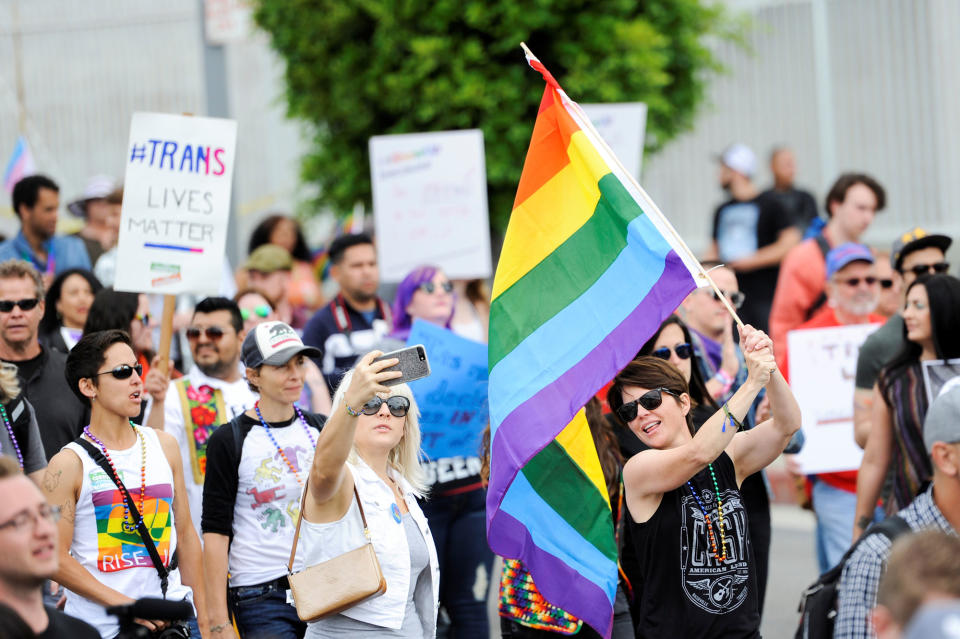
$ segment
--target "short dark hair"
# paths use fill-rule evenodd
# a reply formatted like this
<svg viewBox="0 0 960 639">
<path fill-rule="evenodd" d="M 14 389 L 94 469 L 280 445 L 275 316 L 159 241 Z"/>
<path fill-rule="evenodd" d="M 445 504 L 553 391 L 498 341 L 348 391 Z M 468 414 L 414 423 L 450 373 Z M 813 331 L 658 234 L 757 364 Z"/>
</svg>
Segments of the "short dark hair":
<svg viewBox="0 0 960 639">
<path fill-rule="evenodd" d="M 63 286 L 66 279 L 73 275 L 78 275 L 87 281 L 94 296 L 104 287 L 90 270 L 79 268 L 74 268 L 62 272 L 55 278 L 46 294 L 45 311 L 39 326 L 41 333 L 52 333 L 60 328 L 60 320 L 57 316 L 56 304 L 60 299 Z"/>
<path fill-rule="evenodd" d="M 231 324 L 237 333 L 240 333 L 243 328 L 243 319 L 239 308 L 236 302 L 228 298 L 224 297 L 215 296 L 204 298 L 195 306 L 194 313 L 210 313 L 222 310 L 229 311 L 231 318 Z"/>
<path fill-rule="evenodd" d="M 825 206 L 828 217 L 833 217 L 830 209 L 832 203 L 844 203 L 847 192 L 850 188 L 858 184 L 862 184 L 870 189 L 874 194 L 877 201 L 876 211 L 879 212 L 885 208 L 886 198 L 884 188 L 872 176 L 862 173 L 845 173 L 840 175 L 831 187 L 826 197 Z"/>
<path fill-rule="evenodd" d="M 84 335 L 97 332 L 115 329 L 129 332 L 131 323 L 135 317 L 139 303 L 139 294 L 128 292 L 119 292 L 109 288 L 104 288 L 97 293 L 91 306 L 84 328 Z"/>
<path fill-rule="evenodd" d="M 689 397 L 688 385 L 681 372 L 672 364 L 665 360 L 651 356 L 641 356 L 630 362 L 614 379 L 613 384 L 608 391 L 607 396 L 608 405 L 620 424 L 627 426 L 617 415 L 617 411 L 623 404 L 622 389 L 627 386 L 635 386 L 649 389 L 664 388 L 674 392 L 678 396 L 686 393 Z M 687 413 L 686 420 L 688 429 L 691 434 L 695 433 L 692 418 L 692 410 Z"/>
<path fill-rule="evenodd" d="M 328 253 L 331 264 L 338 264 L 343 258 L 346 250 L 354 246 L 366 244 L 373 245 L 373 239 L 366 233 L 359 233 L 355 234 L 348 234 L 340 235 L 331 242 Z"/>
<path fill-rule="evenodd" d="M 68 385 L 75 395 L 86 405 L 90 406 L 90 399 L 79 390 L 79 380 L 86 378 L 92 379 L 95 386 L 99 384 L 98 370 L 105 360 L 105 353 L 113 344 L 122 343 L 133 348 L 131 339 L 127 331 L 113 330 L 99 331 L 85 334 L 70 351 L 67 357 L 65 368 L 65 375 Z"/>
<path fill-rule="evenodd" d="M 59 186 L 51 179 L 43 175 L 32 175 L 22 179 L 15 184 L 12 194 L 12 203 L 15 214 L 19 217 L 20 214 L 19 209 L 20 205 L 25 205 L 28 209 L 36 205 L 40 189 L 44 188 L 59 192 Z"/>
</svg>

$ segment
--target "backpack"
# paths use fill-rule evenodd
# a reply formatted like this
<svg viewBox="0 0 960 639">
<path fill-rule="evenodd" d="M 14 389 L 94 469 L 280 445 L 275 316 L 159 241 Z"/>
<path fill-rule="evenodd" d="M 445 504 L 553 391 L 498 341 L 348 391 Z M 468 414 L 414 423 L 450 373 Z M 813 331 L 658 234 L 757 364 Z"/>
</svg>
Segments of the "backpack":
<svg viewBox="0 0 960 639">
<path fill-rule="evenodd" d="M 802 593 L 798 610 L 801 616 L 794 639 L 831 639 L 834 635 L 834 626 L 838 612 L 838 588 L 843 569 L 855 551 L 867 536 L 876 533 L 882 534 L 892 542 L 900 535 L 912 531 L 908 523 L 898 515 L 893 515 L 870 527 L 845 553 L 837 565 L 821 575 L 815 582 Z"/>
<path fill-rule="evenodd" d="M 807 311 L 805 316 L 805 320 L 809 320 L 827 301 L 827 296 L 824 288 Z M 831 249 L 828 243 L 822 233 L 819 233 L 813 237 L 823 256 L 824 260 Z"/>
</svg>

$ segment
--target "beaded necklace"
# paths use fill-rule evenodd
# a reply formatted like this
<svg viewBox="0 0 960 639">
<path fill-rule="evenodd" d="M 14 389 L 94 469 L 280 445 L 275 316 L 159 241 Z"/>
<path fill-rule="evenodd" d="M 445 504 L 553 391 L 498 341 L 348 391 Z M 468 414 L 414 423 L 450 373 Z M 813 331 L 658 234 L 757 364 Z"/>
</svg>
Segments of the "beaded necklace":
<svg viewBox="0 0 960 639">
<path fill-rule="evenodd" d="M 705 519 L 707 527 L 708 535 L 714 557 L 721 562 L 727 559 L 725 540 L 725 528 L 722 501 L 716 477 L 711 463 L 707 465 L 710 472 L 714 486 L 718 504 L 719 526 L 722 554 L 718 553 L 716 540 L 711 519 L 699 496 L 690 480 L 687 481 L 687 485 L 694 497 Z"/>
<path fill-rule="evenodd" d="M 259 401 L 256 401 L 254 407 L 255 411 L 268 436 L 280 455 L 287 465 L 296 479 L 298 485 L 302 486 L 303 483 L 295 466 L 291 462 L 272 434 L 270 424 L 266 422 L 261 413 L 259 407 Z M 309 426 L 298 406 L 294 404 L 293 408 L 309 439 L 311 443 L 311 450 L 316 449 L 316 443 Z"/>
<path fill-rule="evenodd" d="M 5 425 L 11 441 L 15 450 L 21 471 L 24 469 L 23 456 L 20 448 L 14 433 L 12 425 L 8 417 L 5 407 L 0 403 L 0 415 L 2 418 Z"/>
<path fill-rule="evenodd" d="M 145 438 L 131 420 L 130 424 L 139 440 L 141 451 L 141 468 L 140 499 L 137 505 L 142 520 L 143 507 L 145 499 L 146 477 L 146 451 Z M 106 447 L 91 431 L 89 424 L 83 428 L 83 433 L 92 441 L 99 446 L 113 474 L 116 483 L 123 484 Z M 131 533 L 136 532 L 137 524 L 129 510 L 128 502 L 123 498 L 124 515 L 122 526 L 124 532 Z"/>
</svg>

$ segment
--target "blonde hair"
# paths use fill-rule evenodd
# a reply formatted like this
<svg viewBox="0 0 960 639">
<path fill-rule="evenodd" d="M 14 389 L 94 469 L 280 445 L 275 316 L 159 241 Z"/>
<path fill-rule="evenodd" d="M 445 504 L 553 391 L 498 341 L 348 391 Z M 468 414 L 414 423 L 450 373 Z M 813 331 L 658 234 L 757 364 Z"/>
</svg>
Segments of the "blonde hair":
<svg viewBox="0 0 960 639">
<path fill-rule="evenodd" d="M 904 536 L 893 544 L 884 573 L 879 582 L 876 600 L 878 605 L 887 607 L 894 621 L 902 627 L 907 624 L 929 595 L 960 597 L 960 539 L 939 530 L 930 529 Z"/>
<path fill-rule="evenodd" d="M 424 456 L 421 446 L 421 434 L 419 424 L 419 408 L 411 390 L 407 384 L 398 384 L 391 387 L 391 396 L 402 396 L 410 401 L 410 407 L 405 418 L 403 438 L 388 454 L 388 463 L 413 487 L 414 491 L 422 495 L 426 494 L 429 488 L 426 478 L 426 473 L 421 463 Z M 344 403 L 344 395 L 351 382 L 354 370 L 352 369 L 345 374 L 334 395 L 332 402 L 331 414 L 335 413 Z M 359 460 L 355 443 L 347 460 L 352 463 L 357 464 Z"/>
<path fill-rule="evenodd" d="M 41 276 L 37 269 L 27 262 L 20 259 L 8 259 L 0 263 L 0 279 L 19 279 L 24 278 L 32 280 L 36 291 L 37 300 L 44 301 L 45 297 L 45 290 Z"/>
<path fill-rule="evenodd" d="M 6 403 L 20 395 L 21 391 L 16 366 L 3 361 L 0 365 L 0 403 Z"/>
</svg>

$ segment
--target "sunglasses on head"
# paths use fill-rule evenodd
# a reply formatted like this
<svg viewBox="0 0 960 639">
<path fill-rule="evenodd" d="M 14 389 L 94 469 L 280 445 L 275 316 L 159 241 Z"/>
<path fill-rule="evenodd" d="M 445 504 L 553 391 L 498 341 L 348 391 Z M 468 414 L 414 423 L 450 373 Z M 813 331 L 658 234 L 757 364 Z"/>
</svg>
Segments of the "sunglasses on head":
<svg viewBox="0 0 960 639">
<path fill-rule="evenodd" d="M 244 321 L 248 320 L 254 315 L 261 318 L 265 318 L 269 316 L 271 309 L 267 304 L 261 304 L 263 305 L 258 305 L 252 309 L 240 309 L 241 316 Z"/>
<path fill-rule="evenodd" d="M 22 311 L 29 311 L 33 309 L 38 305 L 40 300 L 37 298 L 27 298 L 29 299 L 13 300 L 4 300 L 0 301 L 0 312 L 8 313 L 13 311 L 15 307 L 19 307 Z"/>
<path fill-rule="evenodd" d="M 138 376 L 142 376 L 143 369 L 141 364 L 139 363 L 132 366 L 125 364 L 120 365 L 110 370 L 96 373 L 95 377 L 106 374 L 110 374 L 115 378 L 119 380 L 130 378 L 133 372 L 136 372 Z"/>
<path fill-rule="evenodd" d="M 908 269 L 910 271 L 916 276 L 921 276 L 929 273 L 931 270 L 936 273 L 940 274 L 945 273 L 949 270 L 950 263 L 943 261 L 931 264 L 917 264 Z"/>
<path fill-rule="evenodd" d="M 428 294 L 432 294 L 437 289 L 437 285 L 431 281 L 421 283 L 418 287 L 418 289 L 422 290 Z M 453 286 L 450 281 L 446 281 L 439 285 L 445 293 L 451 293 L 453 290 Z"/>
<path fill-rule="evenodd" d="M 837 280 L 838 282 L 846 285 L 852 288 L 858 287 L 862 281 L 868 286 L 873 286 L 879 281 L 878 278 L 871 276 L 867 276 L 862 278 L 858 277 L 852 277 L 850 278 Z"/>
<path fill-rule="evenodd" d="M 667 388 L 660 387 L 649 391 L 640 397 L 630 402 L 621 405 L 617 410 L 617 414 L 626 424 L 632 421 L 637 417 L 638 411 L 638 404 L 646 410 L 651 411 L 661 406 L 662 402 L 662 393 L 666 393 L 679 399 L 679 394 Z"/>
<path fill-rule="evenodd" d="M 392 396 L 385 400 L 378 396 L 365 403 L 360 412 L 366 415 L 376 415 L 385 401 L 389 411 L 394 417 L 405 417 L 410 407 L 410 402 L 406 397 L 400 396 Z"/>
<path fill-rule="evenodd" d="M 205 333 L 208 340 L 217 341 L 223 337 L 225 333 L 223 329 L 217 326 L 211 326 L 206 328 L 194 327 L 190 327 L 186 329 L 186 335 L 188 340 L 194 341 L 200 339 L 201 333 Z"/>
<path fill-rule="evenodd" d="M 729 299 L 732 306 L 737 309 L 741 308 L 745 300 L 745 294 L 740 291 L 725 291 L 721 290 L 720 292 Z M 721 299 L 716 291 L 711 291 L 714 300 L 720 303 Z"/>
<path fill-rule="evenodd" d="M 690 343 L 682 343 L 677 345 L 672 349 L 666 346 L 656 349 L 650 353 L 653 356 L 665 360 L 669 360 L 672 352 L 674 352 L 681 359 L 689 359 L 692 354 L 692 347 Z"/>
</svg>

